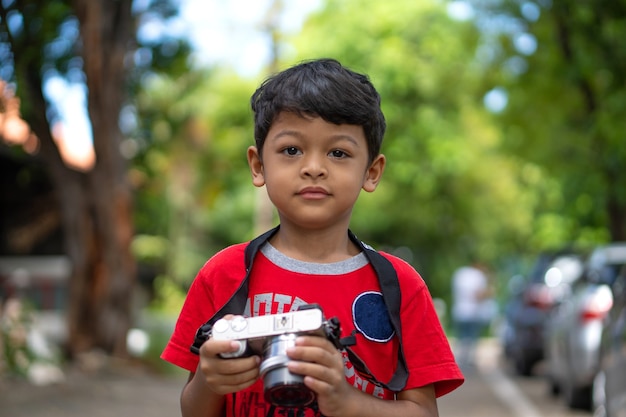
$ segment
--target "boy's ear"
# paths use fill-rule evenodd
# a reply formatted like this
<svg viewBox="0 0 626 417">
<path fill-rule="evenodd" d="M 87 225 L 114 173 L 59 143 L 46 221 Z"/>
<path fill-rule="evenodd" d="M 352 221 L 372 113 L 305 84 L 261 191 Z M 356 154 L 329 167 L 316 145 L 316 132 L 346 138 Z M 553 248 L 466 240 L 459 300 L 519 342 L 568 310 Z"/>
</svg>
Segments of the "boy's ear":
<svg viewBox="0 0 626 417">
<path fill-rule="evenodd" d="M 383 154 L 379 154 L 371 164 L 368 169 L 365 176 L 362 188 L 368 192 L 374 192 L 382 177 L 384 170 L 386 162 L 386 158 Z"/>
<path fill-rule="evenodd" d="M 262 187 L 265 183 L 262 161 L 256 146 L 250 146 L 247 151 L 247 158 L 252 177 L 252 182 L 254 186 L 258 187 Z"/>
</svg>

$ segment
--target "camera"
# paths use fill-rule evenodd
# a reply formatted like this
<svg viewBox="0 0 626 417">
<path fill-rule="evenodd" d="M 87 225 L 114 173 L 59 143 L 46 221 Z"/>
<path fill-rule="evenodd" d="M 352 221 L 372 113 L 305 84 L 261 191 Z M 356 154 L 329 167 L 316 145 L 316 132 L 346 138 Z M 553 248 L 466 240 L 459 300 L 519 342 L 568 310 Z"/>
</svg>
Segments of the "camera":
<svg viewBox="0 0 626 417">
<path fill-rule="evenodd" d="M 341 348 L 339 320 L 335 318 L 325 321 L 321 308 L 314 304 L 309 304 L 300 307 L 297 311 L 279 314 L 261 316 L 246 318 L 240 315 L 229 319 L 221 319 L 215 322 L 211 330 L 211 336 L 216 340 L 233 340 L 239 342 L 239 350 L 220 355 L 225 358 L 234 358 L 257 354 L 261 356 L 260 372 L 264 382 L 264 393 L 266 401 L 276 406 L 293 408 L 309 406 L 314 400 L 316 395 L 304 385 L 302 376 L 290 372 L 287 368 L 288 359 L 286 351 L 289 347 L 294 346 L 296 338 L 301 335 L 315 335 L 328 338 L 337 348 Z"/>
</svg>

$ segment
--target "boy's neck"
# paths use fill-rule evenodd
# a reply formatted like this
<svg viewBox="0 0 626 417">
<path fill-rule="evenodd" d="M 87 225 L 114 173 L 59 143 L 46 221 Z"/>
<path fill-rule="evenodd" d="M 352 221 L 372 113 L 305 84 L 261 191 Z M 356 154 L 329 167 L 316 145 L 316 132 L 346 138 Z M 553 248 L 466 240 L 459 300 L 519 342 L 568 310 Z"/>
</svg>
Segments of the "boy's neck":
<svg viewBox="0 0 626 417">
<path fill-rule="evenodd" d="M 282 224 L 277 234 L 273 236 L 270 242 L 275 248 L 284 254 L 292 258 L 308 262 L 327 263 L 342 261 L 357 255 L 360 251 L 349 239 L 347 227 L 339 227 L 321 230 L 316 230 L 302 229 L 291 227 Z"/>
</svg>

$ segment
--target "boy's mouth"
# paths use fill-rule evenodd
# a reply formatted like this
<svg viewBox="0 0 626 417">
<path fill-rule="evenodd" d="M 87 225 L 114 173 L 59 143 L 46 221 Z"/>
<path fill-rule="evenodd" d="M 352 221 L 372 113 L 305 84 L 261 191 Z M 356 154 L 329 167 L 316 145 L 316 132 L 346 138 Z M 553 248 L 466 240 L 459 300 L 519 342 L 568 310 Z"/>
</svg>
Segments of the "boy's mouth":
<svg viewBox="0 0 626 417">
<path fill-rule="evenodd" d="M 321 187 L 306 187 L 302 189 L 296 194 L 306 199 L 322 199 L 331 194 L 328 191 Z"/>
</svg>

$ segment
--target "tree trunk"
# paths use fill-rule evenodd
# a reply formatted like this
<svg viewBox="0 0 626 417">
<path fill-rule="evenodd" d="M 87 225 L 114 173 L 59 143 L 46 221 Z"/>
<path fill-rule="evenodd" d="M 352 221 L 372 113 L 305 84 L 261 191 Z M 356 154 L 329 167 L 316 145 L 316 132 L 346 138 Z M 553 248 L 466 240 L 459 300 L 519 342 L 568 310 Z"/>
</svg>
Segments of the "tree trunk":
<svg viewBox="0 0 626 417">
<path fill-rule="evenodd" d="M 39 65 L 34 65 L 32 54 L 14 52 L 16 67 L 24 76 L 24 82 L 20 84 L 21 96 L 29 103 L 28 122 L 41 143 L 39 155 L 46 165 L 55 188 L 62 219 L 66 251 L 73 265 L 69 291 L 68 322 L 69 336 L 67 352 L 70 357 L 96 348 L 118 357 L 126 356 L 126 336 L 131 323 L 131 304 L 135 278 L 135 265 L 130 248 L 133 233 L 131 191 L 126 177 L 127 165 L 119 150 L 122 135 L 118 125 L 118 118 L 125 96 L 125 75 L 128 69 L 124 64 L 124 58 L 134 31 L 130 9 L 132 0 L 114 1 L 77 0 L 74 5 L 81 27 L 84 67 L 89 94 L 88 109 L 92 125 L 96 164 L 92 170 L 84 173 L 72 170 L 64 164 L 52 136 L 46 113 L 47 106 L 42 91 L 43 82 Z"/>
<path fill-rule="evenodd" d="M 612 242 L 613 241 L 620 242 L 626 241 L 626 206 L 623 199 L 621 201 L 620 199 L 623 185 L 619 183 L 619 173 L 609 176 L 607 191 L 607 204 L 606 202 L 608 217 L 608 225 Z"/>
<path fill-rule="evenodd" d="M 131 0 L 110 1 L 106 0 L 75 0 L 75 9 L 80 23 L 84 65 L 88 91 L 88 110 L 92 126 L 96 163 L 93 169 L 79 185 L 76 191 L 82 198 L 69 189 L 64 191 L 67 199 L 78 198 L 81 203 L 78 207 L 65 207 L 68 216 L 74 216 L 67 241 L 81 243 L 69 249 L 74 254 L 75 274 L 71 289 L 71 307 L 69 313 L 71 351 L 75 353 L 97 347 L 117 356 L 126 356 L 126 335 L 131 323 L 131 310 L 132 294 L 135 281 L 135 265 L 130 248 L 133 234 L 131 190 L 127 180 L 127 165 L 119 150 L 122 138 L 118 120 L 125 97 L 127 66 L 125 61 L 134 33 L 134 24 L 131 14 Z"/>
</svg>

